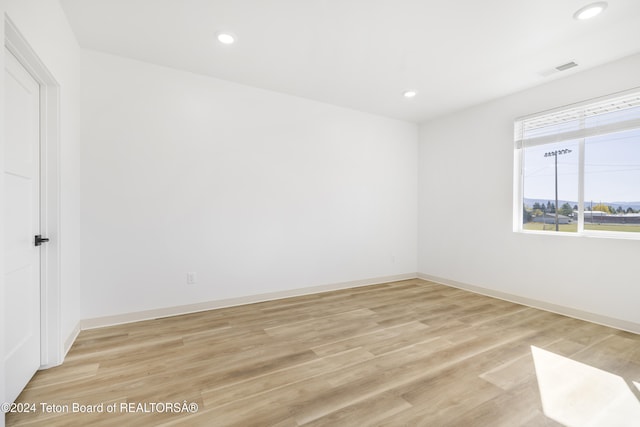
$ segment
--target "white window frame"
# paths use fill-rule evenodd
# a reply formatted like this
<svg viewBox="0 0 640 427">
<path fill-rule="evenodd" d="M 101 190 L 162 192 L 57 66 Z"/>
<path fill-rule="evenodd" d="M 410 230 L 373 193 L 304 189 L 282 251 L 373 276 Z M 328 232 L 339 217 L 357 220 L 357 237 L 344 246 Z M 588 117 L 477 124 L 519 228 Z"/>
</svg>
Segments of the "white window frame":
<svg viewBox="0 0 640 427">
<path fill-rule="evenodd" d="M 578 221 L 576 232 L 526 230 L 523 223 L 524 191 L 524 152 L 525 148 L 517 135 L 523 131 L 517 127 L 525 121 L 562 112 L 579 110 L 584 107 L 605 102 L 612 99 L 636 94 L 640 95 L 640 88 L 634 88 L 629 90 L 608 95 L 569 105 L 548 110 L 517 118 L 514 122 L 514 166 L 513 231 L 518 233 L 559 236 L 606 238 L 640 240 L 640 232 L 584 230 L 584 206 L 585 154 L 585 139 L 593 135 L 580 135 L 579 131 L 574 133 L 580 136 L 571 138 L 574 132 L 568 132 L 560 139 L 554 142 L 553 137 L 548 137 L 548 144 L 565 140 L 579 140 L 578 151 Z M 610 127 L 610 131 L 604 134 L 633 129 L 640 129 L 640 119 L 618 127 L 614 126 Z"/>
</svg>

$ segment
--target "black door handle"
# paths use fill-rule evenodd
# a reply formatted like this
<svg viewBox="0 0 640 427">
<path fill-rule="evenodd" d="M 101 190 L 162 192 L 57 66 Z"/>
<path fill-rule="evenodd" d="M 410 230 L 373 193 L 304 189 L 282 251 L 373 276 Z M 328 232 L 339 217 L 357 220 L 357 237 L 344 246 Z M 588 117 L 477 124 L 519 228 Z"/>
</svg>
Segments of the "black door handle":
<svg viewBox="0 0 640 427">
<path fill-rule="evenodd" d="M 44 241 L 44 243 L 49 242 L 49 238 L 42 238 L 41 235 L 36 235 L 34 239 L 34 242 L 35 246 L 40 246 Z"/>
</svg>

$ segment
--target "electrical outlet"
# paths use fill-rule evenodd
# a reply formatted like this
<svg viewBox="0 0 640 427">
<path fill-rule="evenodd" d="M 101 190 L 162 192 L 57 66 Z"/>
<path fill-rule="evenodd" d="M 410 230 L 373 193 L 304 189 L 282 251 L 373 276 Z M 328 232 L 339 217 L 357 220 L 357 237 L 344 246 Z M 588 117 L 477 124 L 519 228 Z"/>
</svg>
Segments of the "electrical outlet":
<svg viewBox="0 0 640 427">
<path fill-rule="evenodd" d="M 196 284 L 197 282 L 197 274 L 194 272 L 188 272 L 187 275 L 187 284 Z"/>
</svg>

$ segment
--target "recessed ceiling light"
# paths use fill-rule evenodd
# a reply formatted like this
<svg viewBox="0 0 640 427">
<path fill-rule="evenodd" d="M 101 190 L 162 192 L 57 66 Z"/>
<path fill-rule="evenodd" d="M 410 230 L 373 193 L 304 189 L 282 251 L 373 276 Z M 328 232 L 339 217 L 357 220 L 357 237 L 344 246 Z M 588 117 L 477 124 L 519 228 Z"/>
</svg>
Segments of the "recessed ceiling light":
<svg viewBox="0 0 640 427">
<path fill-rule="evenodd" d="M 412 98 L 416 96 L 417 94 L 416 92 L 411 90 L 406 90 L 408 91 L 403 92 L 403 96 L 406 98 Z"/>
<path fill-rule="evenodd" d="M 236 39 L 234 35 L 230 33 L 218 33 L 217 36 L 218 41 L 223 44 L 229 45 L 234 43 Z"/>
<path fill-rule="evenodd" d="M 606 9 L 608 5 L 607 2 L 596 2 L 583 7 L 574 13 L 574 18 L 578 20 L 586 20 L 596 16 Z"/>
</svg>

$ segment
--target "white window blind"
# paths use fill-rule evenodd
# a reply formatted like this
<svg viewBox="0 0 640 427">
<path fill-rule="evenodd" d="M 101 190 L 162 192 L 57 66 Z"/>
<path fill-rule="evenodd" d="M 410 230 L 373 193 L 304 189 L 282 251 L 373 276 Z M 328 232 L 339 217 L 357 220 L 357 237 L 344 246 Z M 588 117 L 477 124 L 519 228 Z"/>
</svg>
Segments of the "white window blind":
<svg viewBox="0 0 640 427">
<path fill-rule="evenodd" d="M 605 99 L 601 98 L 516 119 L 514 140 L 516 149 L 589 137 L 634 129 L 640 129 L 640 87 L 613 96 L 609 96 Z"/>
</svg>

